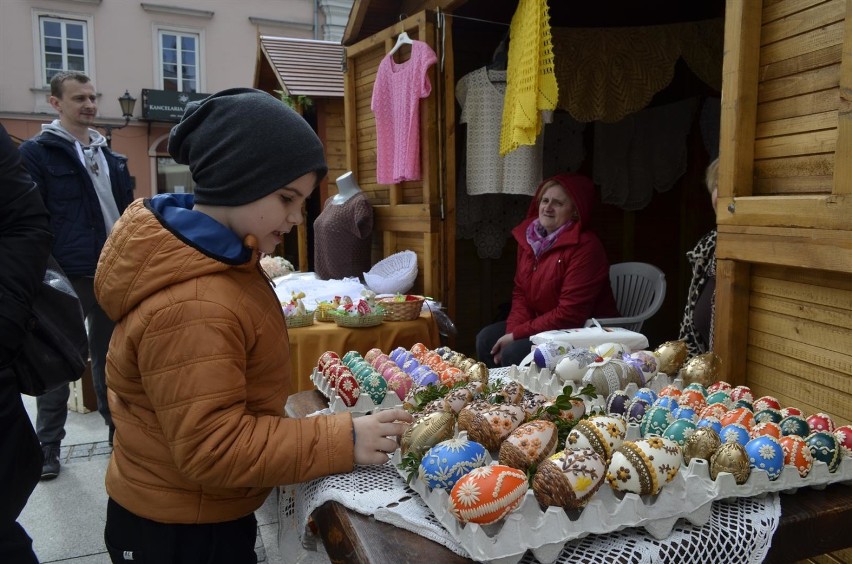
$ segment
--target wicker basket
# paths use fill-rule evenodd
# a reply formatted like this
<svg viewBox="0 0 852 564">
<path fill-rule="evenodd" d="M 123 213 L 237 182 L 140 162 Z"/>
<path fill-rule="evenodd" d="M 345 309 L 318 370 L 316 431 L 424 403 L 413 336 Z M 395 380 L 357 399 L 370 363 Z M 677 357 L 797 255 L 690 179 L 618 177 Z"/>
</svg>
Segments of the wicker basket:
<svg viewBox="0 0 852 564">
<path fill-rule="evenodd" d="M 332 303 L 319 303 L 315 311 L 315 317 L 317 321 L 324 322 L 334 322 L 336 315 L 329 313 L 337 308 Z"/>
<path fill-rule="evenodd" d="M 303 315 L 299 315 L 285 316 L 286 326 L 289 328 L 296 328 L 308 326 L 312 325 L 314 322 L 314 311 L 309 311 Z"/>
<path fill-rule="evenodd" d="M 378 301 L 384 310 L 384 321 L 411 321 L 417 319 L 420 315 L 424 299 L 420 296 L 417 300 L 397 301 L 393 298 L 385 298 Z"/>
<path fill-rule="evenodd" d="M 417 255 L 413 251 L 405 250 L 389 256 L 379 261 L 367 272 L 363 273 L 365 282 L 369 289 L 378 294 L 392 294 L 408 292 L 412 288 L 418 272 L 417 261 Z"/>
<path fill-rule="evenodd" d="M 364 327 L 372 327 L 381 324 L 383 320 L 384 313 L 375 313 L 361 316 L 333 315 L 336 324 L 341 327 L 357 328 Z"/>
</svg>

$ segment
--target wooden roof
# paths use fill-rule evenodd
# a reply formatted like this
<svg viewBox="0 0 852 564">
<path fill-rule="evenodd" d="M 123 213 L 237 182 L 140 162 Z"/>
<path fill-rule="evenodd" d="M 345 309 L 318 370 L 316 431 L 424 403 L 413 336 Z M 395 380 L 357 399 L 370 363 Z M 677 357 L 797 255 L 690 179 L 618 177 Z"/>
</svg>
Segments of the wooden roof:
<svg viewBox="0 0 852 564">
<path fill-rule="evenodd" d="M 314 98 L 342 98 L 344 94 L 343 72 L 342 68 L 344 53 L 343 47 L 338 43 L 326 41 L 268 36 L 261 35 L 259 39 L 258 68 L 256 72 L 255 86 L 264 89 L 269 89 L 268 80 L 271 74 L 286 93 L 292 96 L 306 96 Z"/>
</svg>

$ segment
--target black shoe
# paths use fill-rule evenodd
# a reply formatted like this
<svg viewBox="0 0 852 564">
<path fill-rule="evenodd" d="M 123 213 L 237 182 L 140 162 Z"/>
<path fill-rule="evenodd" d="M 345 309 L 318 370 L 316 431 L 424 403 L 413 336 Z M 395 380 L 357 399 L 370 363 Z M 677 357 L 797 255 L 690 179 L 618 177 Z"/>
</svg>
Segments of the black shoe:
<svg viewBox="0 0 852 564">
<path fill-rule="evenodd" d="M 108 438 L 108 442 L 110 447 L 113 447 L 113 441 L 115 430 L 115 426 L 112 424 L 109 425 Z"/>
<path fill-rule="evenodd" d="M 51 480 L 56 478 L 60 472 L 60 446 L 58 445 L 42 445 L 43 457 L 44 458 L 41 475 L 41 480 Z"/>
</svg>

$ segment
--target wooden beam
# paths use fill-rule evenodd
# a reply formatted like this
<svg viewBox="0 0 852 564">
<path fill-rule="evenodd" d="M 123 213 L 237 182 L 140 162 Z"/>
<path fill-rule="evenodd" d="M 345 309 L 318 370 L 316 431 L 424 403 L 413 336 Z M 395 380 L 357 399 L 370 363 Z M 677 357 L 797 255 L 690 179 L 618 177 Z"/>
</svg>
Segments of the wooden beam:
<svg viewBox="0 0 852 564">
<path fill-rule="evenodd" d="M 843 194 L 852 194 L 852 164 L 849 157 L 852 153 L 852 2 L 847 2 L 842 54 L 840 73 L 840 102 L 838 116 L 838 136 L 836 144 L 836 154 L 841 157 L 835 159 L 834 182 L 832 193 L 836 195 Z"/>
<path fill-rule="evenodd" d="M 759 227 L 719 226 L 716 253 L 717 259 L 815 269 L 836 272 L 852 273 L 852 231 L 834 231 L 811 229 Z M 720 290 L 717 282 L 717 297 Z"/>
<path fill-rule="evenodd" d="M 722 361 L 722 379 L 734 385 L 744 385 L 746 381 L 746 365 L 749 323 L 748 315 L 750 264 L 729 260 L 721 260 L 717 258 L 716 273 L 716 291 L 713 350 L 717 353 Z"/>
<path fill-rule="evenodd" d="M 717 220 L 719 226 L 763 226 L 786 227 L 804 227 L 831 230 L 852 230 L 852 195 L 820 195 L 797 195 L 738 197 L 719 197 L 717 204 Z"/>
</svg>

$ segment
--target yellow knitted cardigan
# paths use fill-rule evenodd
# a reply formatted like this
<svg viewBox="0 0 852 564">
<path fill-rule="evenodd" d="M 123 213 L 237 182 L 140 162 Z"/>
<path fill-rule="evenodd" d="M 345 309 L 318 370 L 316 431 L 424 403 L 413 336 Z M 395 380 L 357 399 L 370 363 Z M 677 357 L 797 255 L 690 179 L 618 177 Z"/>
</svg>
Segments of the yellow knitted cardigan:
<svg viewBox="0 0 852 564">
<path fill-rule="evenodd" d="M 507 72 L 507 87 L 504 101 L 500 145 L 500 155 L 504 156 L 521 145 L 533 145 L 542 128 L 541 110 L 555 110 L 558 98 L 558 89 L 554 71 L 554 61 L 547 4 L 546 0 L 520 0 L 511 22 Z"/>
</svg>

